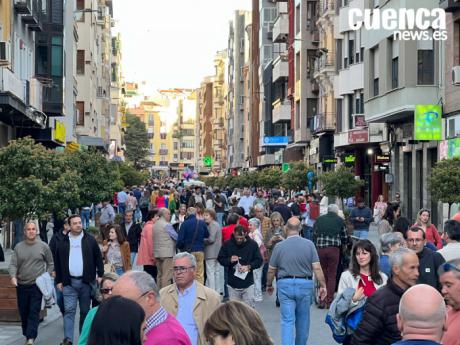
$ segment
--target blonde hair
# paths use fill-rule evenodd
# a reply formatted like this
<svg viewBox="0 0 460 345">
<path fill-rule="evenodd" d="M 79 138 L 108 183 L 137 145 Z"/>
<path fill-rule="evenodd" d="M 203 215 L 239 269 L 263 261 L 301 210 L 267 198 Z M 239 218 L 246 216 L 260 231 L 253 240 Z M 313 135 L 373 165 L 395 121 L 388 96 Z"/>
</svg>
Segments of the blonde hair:
<svg viewBox="0 0 460 345">
<path fill-rule="evenodd" d="M 425 212 L 427 212 L 429 216 L 426 226 L 429 227 L 432 225 L 431 222 L 431 214 L 430 210 L 423 208 L 418 212 L 416 220 L 416 223 L 417 225 L 422 226 L 421 218 L 421 214 Z"/>
<path fill-rule="evenodd" d="M 273 342 L 270 338 L 259 315 L 256 310 L 241 302 L 237 301 L 231 301 L 222 304 L 211 314 L 204 327 L 204 333 L 207 341 L 212 342 L 212 338 L 219 335 L 225 338 L 231 335 L 235 344 L 242 345 L 273 345 Z"/>
</svg>

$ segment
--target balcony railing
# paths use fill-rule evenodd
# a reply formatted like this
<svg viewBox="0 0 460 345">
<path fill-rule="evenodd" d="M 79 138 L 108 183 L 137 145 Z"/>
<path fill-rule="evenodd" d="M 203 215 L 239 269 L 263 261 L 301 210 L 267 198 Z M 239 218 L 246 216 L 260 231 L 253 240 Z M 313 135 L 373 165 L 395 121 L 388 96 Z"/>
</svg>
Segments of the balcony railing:
<svg viewBox="0 0 460 345">
<path fill-rule="evenodd" d="M 27 104 L 26 95 L 27 91 L 27 87 L 26 82 L 17 77 L 13 72 L 6 68 L 0 68 L 0 77 L 1 75 L 0 82 L 1 82 L 0 89 L 3 92 L 9 92 L 15 96 L 25 104 Z"/>
<path fill-rule="evenodd" d="M 168 153 L 168 149 L 159 149 L 159 154 L 162 155 L 167 155 Z"/>
<path fill-rule="evenodd" d="M 310 128 L 314 133 L 318 133 L 328 131 L 335 131 L 336 127 L 336 114 L 332 112 L 328 113 L 325 113 L 319 114 L 311 118 Z"/>
<path fill-rule="evenodd" d="M 291 119 L 291 103 L 288 101 L 279 101 L 275 103 L 272 113 L 272 119 L 273 123 L 276 123 L 284 121 L 290 121 Z"/>
<path fill-rule="evenodd" d="M 277 82 L 279 79 L 283 78 L 287 78 L 289 73 L 289 68 L 288 64 L 287 57 L 282 56 L 280 55 L 273 63 L 273 83 Z"/>
<path fill-rule="evenodd" d="M 273 42 L 278 43 L 286 42 L 288 36 L 289 30 L 289 22 L 288 15 L 284 13 L 280 13 L 274 24 L 273 29 Z"/>
<path fill-rule="evenodd" d="M 329 52 L 327 53 L 322 55 L 315 60 L 315 73 L 320 73 L 327 69 L 334 69 L 335 63 L 335 54 Z"/>
<path fill-rule="evenodd" d="M 30 30 L 35 31 L 42 31 L 42 19 L 43 15 L 42 0 L 30 0 L 31 8 L 31 9 L 30 13 L 27 13 L 23 14 L 21 18 L 23 23 L 27 25 Z"/>
<path fill-rule="evenodd" d="M 32 13 L 32 0 L 14 0 L 14 7 L 17 13 L 27 15 Z"/>
</svg>

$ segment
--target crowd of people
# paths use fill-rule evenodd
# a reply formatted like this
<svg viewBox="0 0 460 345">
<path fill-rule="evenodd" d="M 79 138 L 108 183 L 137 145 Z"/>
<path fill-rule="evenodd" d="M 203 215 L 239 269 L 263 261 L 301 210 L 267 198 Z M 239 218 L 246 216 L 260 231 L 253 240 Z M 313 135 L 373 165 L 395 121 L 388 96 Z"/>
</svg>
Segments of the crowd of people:
<svg viewBox="0 0 460 345">
<path fill-rule="evenodd" d="M 54 298 L 65 321 L 61 345 L 73 344 L 77 338 L 79 345 L 178 344 L 204 345 L 209 344 L 265 345 L 273 344 L 255 308 L 268 295 L 275 294 L 280 313 L 281 345 L 306 345 L 309 336 L 311 303 L 315 300 L 319 309 L 328 309 L 327 322 L 336 341 L 346 344 L 415 344 L 423 340 L 450 345 L 460 344 L 460 227 L 457 219 L 446 221 L 442 236 L 430 221 L 430 210 L 421 209 L 414 224 L 404 217 L 400 195 L 390 204 L 379 197 L 372 212 L 360 197 L 345 201 L 344 211 L 325 196 L 299 191 L 287 191 L 280 188 L 267 189 L 243 188 L 183 187 L 177 180 L 162 180 L 151 180 L 143 186 L 126 188 L 100 204 L 84 207 L 55 224 L 55 231 L 49 245 L 38 237 L 36 223 L 28 222 L 24 228 L 24 238 L 14 249 L 9 270 L 12 284 L 16 286 L 23 333 L 27 344 L 33 344 L 38 335 L 39 315 L 43 298 L 48 306 Z M 380 241 L 378 247 L 368 239 L 371 223 L 379 229 Z M 79 338 L 73 334 L 77 309 L 79 309 Z M 424 303 L 415 303 L 424 294 L 431 297 Z M 97 228 L 96 234 L 87 230 Z"/>
</svg>

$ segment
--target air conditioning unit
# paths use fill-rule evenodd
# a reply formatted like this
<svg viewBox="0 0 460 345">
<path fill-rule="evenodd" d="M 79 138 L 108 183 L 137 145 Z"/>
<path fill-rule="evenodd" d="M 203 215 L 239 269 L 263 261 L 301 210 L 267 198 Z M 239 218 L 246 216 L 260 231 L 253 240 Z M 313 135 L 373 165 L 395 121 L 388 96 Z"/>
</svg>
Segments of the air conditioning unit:
<svg viewBox="0 0 460 345">
<path fill-rule="evenodd" d="M 9 64 L 11 61 L 11 47 L 10 42 L 2 41 L 0 41 L 0 64 Z"/>
<path fill-rule="evenodd" d="M 454 66 L 452 69 L 452 81 L 453 85 L 460 85 L 460 66 Z"/>
</svg>

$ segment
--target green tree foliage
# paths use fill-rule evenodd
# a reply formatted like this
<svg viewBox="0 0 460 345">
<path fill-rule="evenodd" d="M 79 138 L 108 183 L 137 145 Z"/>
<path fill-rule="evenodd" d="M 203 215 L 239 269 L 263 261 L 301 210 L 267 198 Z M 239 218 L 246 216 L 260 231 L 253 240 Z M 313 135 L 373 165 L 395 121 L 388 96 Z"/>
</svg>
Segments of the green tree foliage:
<svg viewBox="0 0 460 345">
<path fill-rule="evenodd" d="M 272 188 L 275 186 L 279 185 L 283 174 L 279 168 L 266 168 L 258 172 L 257 179 L 256 181 L 258 186 L 266 188 Z"/>
<path fill-rule="evenodd" d="M 453 158 L 439 161 L 432 170 L 428 182 L 429 182 L 429 186 L 433 199 L 439 201 L 449 204 L 449 208 L 454 203 L 460 203 L 460 158 Z"/>
<path fill-rule="evenodd" d="M 125 162 L 113 162 L 114 166 L 118 169 L 123 186 L 135 186 L 144 185 L 148 179 L 150 175 L 148 171 L 144 170 L 137 170 L 132 166 Z"/>
<path fill-rule="evenodd" d="M 59 211 L 69 206 L 74 200 L 78 200 L 78 188 L 79 174 L 68 165 L 64 155 L 47 149 L 30 138 L 25 138 L 12 141 L 7 147 L 0 149 L 0 195 L 0 214 L 4 217 L 11 219 L 30 217 L 44 217 L 48 212 Z"/>
<path fill-rule="evenodd" d="M 295 190 L 299 190 L 306 189 L 308 183 L 307 178 L 307 174 L 309 171 L 313 171 L 313 168 L 309 167 L 306 163 L 302 162 L 291 162 L 290 165 L 290 170 L 283 174 L 282 181 L 278 184 L 283 186 L 288 189 Z"/>
<path fill-rule="evenodd" d="M 364 185 L 364 181 L 355 179 L 355 176 L 352 170 L 344 166 L 339 166 L 333 171 L 325 172 L 319 175 L 318 179 L 324 184 L 323 189 L 326 195 L 330 197 L 337 197 L 342 200 L 353 195 Z"/>
<path fill-rule="evenodd" d="M 131 114 L 127 114 L 127 127 L 126 132 L 124 136 L 124 140 L 126 145 L 126 150 L 125 154 L 128 161 L 132 163 L 135 169 L 141 169 L 145 167 L 147 163 L 146 157 L 148 153 L 148 149 L 149 143 L 147 131 L 144 123 L 137 117 Z"/>
<path fill-rule="evenodd" d="M 77 173 L 79 177 L 76 181 L 78 186 L 79 198 L 70 206 L 75 207 L 88 206 L 93 203 L 97 203 L 105 199 L 112 197 L 115 192 L 123 187 L 120 177 L 119 170 L 113 166 L 114 162 L 108 162 L 106 158 L 98 151 L 93 149 L 86 151 L 82 151 L 66 152 L 65 155 L 69 166 Z"/>
</svg>

